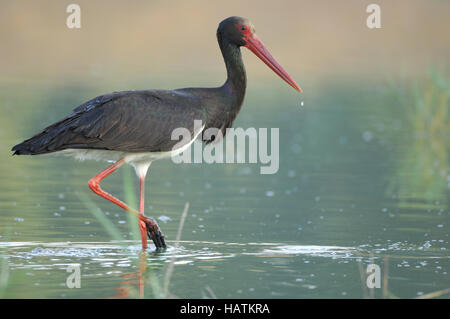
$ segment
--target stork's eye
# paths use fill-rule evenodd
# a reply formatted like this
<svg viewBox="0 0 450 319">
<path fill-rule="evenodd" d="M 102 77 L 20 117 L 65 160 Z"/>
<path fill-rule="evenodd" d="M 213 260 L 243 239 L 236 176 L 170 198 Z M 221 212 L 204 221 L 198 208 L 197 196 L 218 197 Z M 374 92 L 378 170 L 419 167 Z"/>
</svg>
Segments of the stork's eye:
<svg viewBox="0 0 450 319">
<path fill-rule="evenodd" d="M 240 24 L 242 25 L 237 25 L 237 27 L 240 33 L 247 36 L 251 34 L 252 31 L 251 30 L 249 26 L 244 24 Z"/>
</svg>

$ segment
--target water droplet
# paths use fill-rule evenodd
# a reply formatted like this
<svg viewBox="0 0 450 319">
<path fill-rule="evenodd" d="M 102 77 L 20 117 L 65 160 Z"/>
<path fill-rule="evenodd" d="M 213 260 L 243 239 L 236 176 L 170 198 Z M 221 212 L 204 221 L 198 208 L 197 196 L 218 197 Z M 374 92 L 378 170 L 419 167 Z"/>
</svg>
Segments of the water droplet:
<svg viewBox="0 0 450 319">
<path fill-rule="evenodd" d="M 296 172 L 293 170 L 289 170 L 288 173 L 288 177 L 292 178 L 296 176 Z"/>
<path fill-rule="evenodd" d="M 166 222 L 171 221 L 171 218 L 167 216 L 163 215 L 162 215 L 158 217 L 158 220 L 162 221 L 164 223 L 168 223 Z"/>
<path fill-rule="evenodd" d="M 266 191 L 266 196 L 269 197 L 273 197 L 275 193 L 272 191 Z"/>
<path fill-rule="evenodd" d="M 366 142 L 370 142 L 373 138 L 373 133 L 369 131 L 365 131 L 363 134 L 363 136 L 362 136 L 364 141 Z"/>
</svg>

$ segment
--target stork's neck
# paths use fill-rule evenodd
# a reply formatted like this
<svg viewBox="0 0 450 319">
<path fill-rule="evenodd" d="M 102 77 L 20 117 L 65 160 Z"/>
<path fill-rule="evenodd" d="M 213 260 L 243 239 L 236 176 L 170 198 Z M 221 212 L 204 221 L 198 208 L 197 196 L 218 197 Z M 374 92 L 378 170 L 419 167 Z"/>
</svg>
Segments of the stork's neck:
<svg viewBox="0 0 450 319">
<path fill-rule="evenodd" d="M 235 103 L 239 109 L 243 101 L 245 95 L 246 85 L 246 73 L 244 65 L 242 59 L 240 48 L 236 45 L 231 43 L 224 38 L 218 36 L 219 45 L 224 59 L 227 71 L 227 79 L 222 88 L 223 88 L 236 98 Z"/>
</svg>

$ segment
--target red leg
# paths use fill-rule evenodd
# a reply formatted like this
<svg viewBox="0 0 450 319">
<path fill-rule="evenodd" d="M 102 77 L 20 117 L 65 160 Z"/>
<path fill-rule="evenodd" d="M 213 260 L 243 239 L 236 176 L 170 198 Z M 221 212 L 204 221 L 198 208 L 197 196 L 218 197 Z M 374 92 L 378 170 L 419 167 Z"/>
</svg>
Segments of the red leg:
<svg viewBox="0 0 450 319">
<path fill-rule="evenodd" d="M 144 204 L 145 198 L 144 192 L 145 188 L 145 175 L 141 177 L 140 177 L 139 181 L 140 191 L 139 207 L 139 211 L 142 215 L 146 215 L 144 214 L 145 206 Z M 144 250 L 147 246 L 147 231 L 145 222 L 141 220 L 139 220 L 139 225 L 142 243 L 143 243 Z M 145 243 L 145 248 L 144 245 L 144 241 Z"/>
<path fill-rule="evenodd" d="M 142 245 L 143 249 L 147 248 L 146 223 L 151 223 L 151 221 L 143 215 L 143 210 L 141 214 L 137 212 L 126 204 L 113 196 L 106 192 L 101 189 L 99 183 L 105 178 L 122 166 L 125 162 L 124 158 L 122 158 L 116 162 L 100 173 L 91 179 L 88 184 L 91 190 L 98 195 L 112 202 L 120 207 L 125 210 L 136 214 L 139 219 L 141 234 Z"/>
</svg>

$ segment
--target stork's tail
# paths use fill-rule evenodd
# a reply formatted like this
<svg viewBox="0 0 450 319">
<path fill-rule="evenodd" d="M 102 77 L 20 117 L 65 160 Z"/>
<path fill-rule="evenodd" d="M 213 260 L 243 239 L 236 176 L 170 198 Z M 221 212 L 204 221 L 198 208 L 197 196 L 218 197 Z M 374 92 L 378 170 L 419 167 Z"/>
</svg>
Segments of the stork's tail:
<svg viewBox="0 0 450 319">
<path fill-rule="evenodd" d="M 56 142 L 54 138 L 57 133 L 57 130 L 44 130 L 38 134 L 14 146 L 14 147 L 10 150 L 14 152 L 13 155 L 33 155 L 44 154 L 54 152 L 58 150 L 55 146 Z"/>
<path fill-rule="evenodd" d="M 45 151 L 39 150 L 39 149 L 38 145 L 42 144 L 38 140 L 40 139 L 33 141 L 33 138 L 32 138 L 14 146 L 11 150 L 11 151 L 15 152 L 11 155 L 34 155 L 46 153 Z"/>
</svg>

